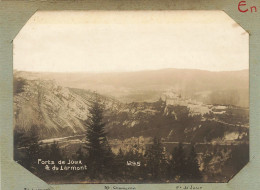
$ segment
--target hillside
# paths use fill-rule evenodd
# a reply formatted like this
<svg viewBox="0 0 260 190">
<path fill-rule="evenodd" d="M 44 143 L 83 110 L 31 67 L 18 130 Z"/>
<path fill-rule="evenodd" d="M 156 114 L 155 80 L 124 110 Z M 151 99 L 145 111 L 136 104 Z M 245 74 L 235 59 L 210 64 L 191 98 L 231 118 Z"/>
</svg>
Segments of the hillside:
<svg viewBox="0 0 260 190">
<path fill-rule="evenodd" d="M 206 105 L 182 98 L 171 95 L 168 92 L 166 100 L 159 99 L 153 102 L 141 102 L 123 103 L 113 98 L 99 95 L 106 106 L 105 114 L 106 129 L 110 139 L 123 139 L 142 136 L 147 138 L 155 136 L 160 137 L 168 141 L 200 142 L 233 141 L 247 141 L 248 137 L 248 109 L 231 106 Z M 34 80 L 27 80 L 22 92 L 14 95 L 14 122 L 15 130 L 23 130 L 27 131 L 33 124 L 39 127 L 40 134 L 42 139 L 57 137 L 63 137 L 80 134 L 86 130 L 84 122 L 88 117 L 88 101 L 93 97 L 94 93 L 88 90 L 62 87 L 52 81 Z"/>
<path fill-rule="evenodd" d="M 88 109 L 87 102 L 83 99 L 72 92 L 69 89 L 58 86 L 53 82 L 49 81 L 33 80 L 26 80 L 26 84 L 24 87 L 24 91 L 15 95 L 14 98 L 14 125 L 16 130 L 23 130 L 27 131 L 33 125 L 37 125 L 40 131 L 39 133 L 42 138 L 51 137 L 67 136 L 76 134 L 85 131 L 85 126 L 84 128 L 83 121 L 87 119 Z M 92 96 L 89 93 L 88 96 Z"/>
<path fill-rule="evenodd" d="M 190 147 L 195 144 L 197 156 L 201 171 L 205 177 L 204 182 L 226 182 L 244 166 L 249 161 L 249 109 L 247 108 L 232 105 L 206 104 L 196 99 L 186 97 L 174 89 L 163 90 L 158 99 L 147 101 L 138 101 L 134 102 L 120 101 L 115 97 L 104 94 L 97 94 L 105 106 L 104 115 L 105 129 L 107 133 L 108 141 L 112 151 L 115 155 L 119 153 L 120 149 L 124 152 L 137 152 L 143 156 L 152 144 L 154 137 L 160 138 L 167 157 L 170 158 L 173 150 L 178 146 L 179 142 L 183 142 L 184 150 L 188 155 Z M 61 86 L 52 80 L 33 79 L 29 77 L 25 79 L 19 75 L 15 75 L 14 80 L 14 142 L 16 146 L 22 139 L 27 136 L 30 128 L 34 125 L 39 126 L 37 131 L 40 136 L 39 143 L 41 147 L 54 146 L 55 141 L 67 158 L 74 159 L 77 155 L 77 151 L 86 143 L 86 129 L 85 122 L 88 118 L 89 101 L 96 95 L 92 90 L 81 89 Z M 20 160 L 24 155 L 24 146 L 15 148 L 15 161 Z"/>
<path fill-rule="evenodd" d="M 22 77 L 28 79 L 54 80 L 60 85 L 66 87 L 91 90 L 110 97 L 113 97 L 123 102 L 141 102 L 146 101 L 153 102 L 159 99 L 164 94 L 170 90 L 179 93 L 182 97 L 189 98 L 200 101 L 206 104 L 229 104 L 244 107 L 249 107 L 249 71 L 247 70 L 236 71 L 214 72 L 201 70 L 179 69 L 164 69 L 162 70 L 151 70 L 134 72 L 94 73 L 41 73 L 17 71 L 14 72 L 17 77 Z"/>
</svg>

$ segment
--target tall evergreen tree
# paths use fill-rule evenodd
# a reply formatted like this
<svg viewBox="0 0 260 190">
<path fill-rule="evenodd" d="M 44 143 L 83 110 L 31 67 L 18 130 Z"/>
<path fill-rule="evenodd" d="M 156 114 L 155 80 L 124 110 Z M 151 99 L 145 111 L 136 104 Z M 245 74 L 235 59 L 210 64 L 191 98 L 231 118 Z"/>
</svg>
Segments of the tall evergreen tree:
<svg viewBox="0 0 260 190">
<path fill-rule="evenodd" d="M 153 144 L 152 145 L 147 151 L 147 160 L 148 160 L 147 164 L 148 170 L 153 180 L 157 180 L 159 181 L 163 179 L 166 175 L 165 170 L 166 172 L 167 164 L 167 163 L 165 155 L 161 142 L 161 140 L 155 137 L 153 140 Z"/>
<path fill-rule="evenodd" d="M 186 177 L 187 175 L 187 180 L 188 180 L 192 182 L 197 182 L 201 180 L 202 176 L 202 175 L 199 169 L 199 164 L 197 158 L 197 154 L 196 154 L 194 145 L 192 145 L 191 148 L 190 153 L 187 159 L 186 168 L 187 173 Z"/>
<path fill-rule="evenodd" d="M 100 99 L 96 93 L 95 96 L 91 101 L 90 99 L 89 113 L 89 117 L 87 121 L 86 122 L 87 131 L 86 138 L 86 143 L 85 147 L 87 151 L 88 175 L 89 173 L 90 178 L 97 178 L 101 176 L 104 176 L 106 172 L 107 174 L 106 168 L 109 167 L 109 163 L 112 160 L 111 151 L 107 141 L 105 129 L 104 129 L 106 124 L 104 123 L 103 118 L 104 108 L 104 104 L 102 104 Z"/>
<path fill-rule="evenodd" d="M 186 158 L 182 143 L 179 143 L 178 147 L 175 148 L 172 154 L 172 159 L 170 161 L 170 165 L 169 170 L 170 168 L 169 174 L 172 179 L 179 181 L 184 181 L 182 180 L 186 179 Z"/>
</svg>

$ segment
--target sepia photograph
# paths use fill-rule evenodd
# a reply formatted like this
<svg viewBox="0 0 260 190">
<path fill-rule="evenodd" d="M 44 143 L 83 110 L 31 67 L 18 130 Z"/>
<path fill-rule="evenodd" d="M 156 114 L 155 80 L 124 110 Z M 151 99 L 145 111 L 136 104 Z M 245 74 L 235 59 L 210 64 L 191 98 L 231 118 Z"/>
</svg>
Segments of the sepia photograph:
<svg viewBox="0 0 260 190">
<path fill-rule="evenodd" d="M 26 169 L 49 184 L 148 184 L 181 183 L 227 183 L 249 162 L 249 33 L 223 11 L 186 11 L 37 11 L 28 21 L 13 41 L 13 132 L 14 160 Z"/>
</svg>

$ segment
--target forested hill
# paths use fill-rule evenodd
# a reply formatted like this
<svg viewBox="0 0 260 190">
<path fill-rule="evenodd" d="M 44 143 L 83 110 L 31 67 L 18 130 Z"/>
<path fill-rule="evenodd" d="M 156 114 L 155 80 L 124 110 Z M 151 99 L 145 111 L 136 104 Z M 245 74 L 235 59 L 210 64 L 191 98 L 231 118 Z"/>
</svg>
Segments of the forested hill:
<svg viewBox="0 0 260 190">
<path fill-rule="evenodd" d="M 133 72 L 96 73 L 44 73 L 17 71 L 13 72 L 15 76 L 30 79 L 54 80 L 60 85 L 66 87 L 91 90 L 107 96 L 111 96 L 123 102 L 139 102 L 148 101 L 153 102 L 157 100 L 167 91 L 171 90 L 182 95 L 182 97 L 191 98 L 202 102 L 206 104 L 229 104 L 242 107 L 249 107 L 249 70 L 214 72 L 201 70 L 181 69 L 164 69 L 162 70 L 152 70 Z"/>
<path fill-rule="evenodd" d="M 105 114 L 106 129 L 110 138 L 115 139 L 122 139 L 141 136 L 146 137 L 158 136 L 170 141 L 177 141 L 181 140 L 185 141 L 204 142 L 223 141 L 228 140 L 237 141 L 246 140 L 248 137 L 248 109 L 231 106 L 195 105 L 192 102 L 185 105 L 171 104 L 167 104 L 165 100 L 159 99 L 153 102 L 141 102 L 123 103 L 113 98 L 100 95 L 106 107 Z M 41 139 L 70 136 L 84 133 L 86 131 L 84 121 L 88 119 L 88 102 L 94 94 L 93 92 L 86 90 L 62 87 L 51 81 L 33 80 L 28 80 L 23 79 L 25 83 L 20 91 L 15 90 L 14 99 L 14 118 L 15 130 L 19 131 L 22 130 L 28 131 L 32 125 L 38 125 Z M 205 113 L 199 113 L 192 110 L 193 106 L 203 107 Z"/>
</svg>

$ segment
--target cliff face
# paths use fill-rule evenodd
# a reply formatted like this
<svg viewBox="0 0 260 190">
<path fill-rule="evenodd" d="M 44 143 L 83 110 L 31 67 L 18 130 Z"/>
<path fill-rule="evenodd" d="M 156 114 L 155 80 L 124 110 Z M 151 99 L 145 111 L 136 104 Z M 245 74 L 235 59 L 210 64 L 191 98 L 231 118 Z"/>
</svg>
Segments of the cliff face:
<svg viewBox="0 0 260 190">
<path fill-rule="evenodd" d="M 53 82 L 49 81 L 35 80 L 27 80 L 24 87 L 24 91 L 14 96 L 14 123 L 15 129 L 20 130 L 24 130 L 26 131 L 34 124 L 40 127 L 40 135 L 42 138 L 60 136 L 67 136 L 82 132 L 86 129 L 85 128 L 82 122 L 87 119 L 88 111 L 88 106 L 86 101 L 76 94 L 72 92 L 68 89 L 57 85 Z"/>
<path fill-rule="evenodd" d="M 248 139 L 248 109 L 240 108 L 232 106 L 227 106 L 207 105 L 188 99 L 184 99 L 174 93 L 167 92 L 165 96 L 166 100 L 160 99 L 153 102 L 141 102 L 123 103 L 113 98 L 101 95 L 100 96 L 105 105 L 104 119 L 107 124 L 106 128 L 109 138 L 114 139 L 123 139 L 142 136 L 147 138 L 157 136 L 165 139 L 165 141 L 178 141 L 207 143 L 233 141 L 231 142 L 246 140 Z M 23 91 L 14 95 L 14 122 L 15 130 L 23 130 L 28 131 L 33 124 L 39 126 L 39 133 L 42 139 L 57 137 L 65 137 L 73 135 L 84 134 L 86 128 L 83 122 L 88 119 L 88 101 L 95 95 L 92 91 L 62 87 L 52 81 L 42 80 L 26 80 L 26 85 L 24 85 Z"/>
</svg>

